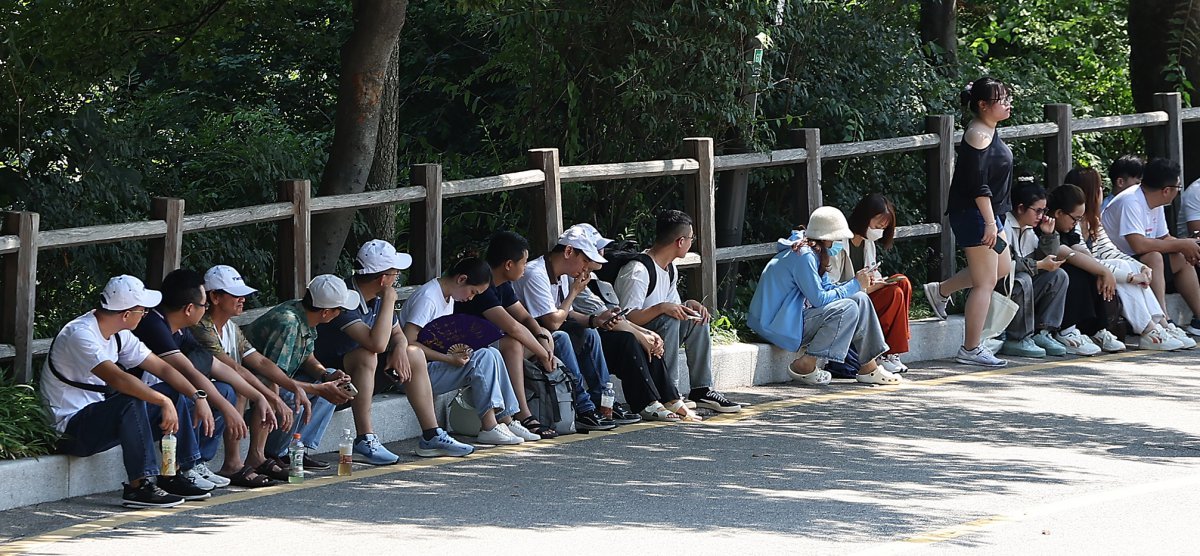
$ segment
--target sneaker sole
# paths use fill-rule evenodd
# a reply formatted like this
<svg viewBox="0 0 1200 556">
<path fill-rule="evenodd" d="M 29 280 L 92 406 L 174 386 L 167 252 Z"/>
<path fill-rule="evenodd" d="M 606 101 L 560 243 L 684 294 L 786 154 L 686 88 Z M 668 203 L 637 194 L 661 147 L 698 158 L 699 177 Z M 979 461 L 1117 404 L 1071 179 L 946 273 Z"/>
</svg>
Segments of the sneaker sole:
<svg viewBox="0 0 1200 556">
<path fill-rule="evenodd" d="M 444 456 L 451 457 L 465 457 L 475 452 L 474 450 L 464 453 L 453 453 L 447 450 L 441 449 L 417 449 L 415 454 L 421 457 L 440 457 Z"/>
<path fill-rule="evenodd" d="M 589 425 L 583 424 L 576 422 L 576 430 L 589 431 L 608 431 L 616 429 L 618 425 Z"/>
<path fill-rule="evenodd" d="M 135 501 L 123 500 L 122 506 L 130 508 L 168 508 L 177 506 L 182 504 L 187 500 L 181 500 L 174 502 L 162 503 L 158 503 Z"/>
<path fill-rule="evenodd" d="M 211 492 L 206 492 L 202 494 L 192 495 L 187 495 L 172 493 L 171 494 L 182 497 L 186 501 L 196 501 L 211 498 Z"/>
<path fill-rule="evenodd" d="M 719 404 L 712 402 L 702 401 L 697 403 L 697 407 L 711 410 L 720 413 L 735 413 L 740 412 L 742 408 L 740 405 L 726 406 L 722 406 Z"/>
<path fill-rule="evenodd" d="M 614 419 L 614 422 L 618 425 L 627 425 L 634 424 L 638 423 L 642 421 L 641 417 L 634 418 L 630 418 Z"/>
<path fill-rule="evenodd" d="M 360 457 L 358 458 L 352 458 L 352 461 L 358 463 L 363 463 L 376 466 L 381 466 L 392 465 L 398 463 L 399 457 L 395 460 L 389 461 L 373 461 Z M 305 470 L 308 471 L 307 467 Z"/>
<path fill-rule="evenodd" d="M 956 357 L 956 362 L 966 365 L 987 367 L 990 368 L 998 368 L 1007 366 L 1007 361 L 1002 360 L 997 364 L 993 364 L 962 358 Z"/>
</svg>

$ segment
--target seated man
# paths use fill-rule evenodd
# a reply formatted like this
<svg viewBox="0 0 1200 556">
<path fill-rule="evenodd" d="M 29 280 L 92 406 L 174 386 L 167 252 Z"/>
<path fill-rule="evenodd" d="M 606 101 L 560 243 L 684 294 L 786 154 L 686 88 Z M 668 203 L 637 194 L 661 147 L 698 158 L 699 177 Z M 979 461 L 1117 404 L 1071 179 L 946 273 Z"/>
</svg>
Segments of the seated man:
<svg viewBox="0 0 1200 556">
<path fill-rule="evenodd" d="M 360 307 L 361 299 L 358 293 L 348 289 L 342 280 L 329 274 L 318 276 L 309 282 L 303 299 L 282 302 L 242 329 L 246 337 L 256 350 L 280 368 L 288 377 L 310 385 L 305 389 L 311 403 L 311 413 L 294 420 L 291 430 L 274 430 L 266 442 L 265 453 L 270 459 L 256 471 L 278 478 L 281 472 L 286 481 L 286 473 L 281 468 L 293 435 L 298 433 L 308 452 L 315 453 L 338 404 L 349 400 L 351 396 L 335 393 L 351 381 L 341 370 L 325 368 L 314 356 L 317 325 L 331 321 L 343 311 Z M 285 389 L 279 393 L 285 402 L 292 403 L 294 395 Z"/>
<path fill-rule="evenodd" d="M 1170 323 L 1166 330 L 1176 337 L 1187 334 L 1200 335 L 1200 287 L 1194 265 L 1200 262 L 1200 246 L 1195 239 L 1174 238 L 1168 231 L 1164 207 L 1171 204 L 1181 188 L 1181 170 L 1179 164 L 1164 158 L 1157 158 L 1150 161 L 1145 167 L 1141 184 L 1130 187 L 1118 194 L 1101 215 L 1102 223 L 1112 242 L 1119 250 L 1138 259 L 1152 270 L 1152 276 L 1172 277 L 1176 291 L 1184 298 L 1193 314 L 1192 323 L 1183 330 Z M 1156 280 L 1151 284 L 1161 307 L 1167 307 L 1165 300 L 1166 288 L 1164 282 Z"/>
<path fill-rule="evenodd" d="M 622 307 L 635 309 L 626 318 L 634 323 L 654 331 L 661 336 L 665 344 L 664 358 L 669 371 L 676 382 L 683 371 L 678 352 L 682 343 L 685 348 L 691 388 L 687 397 L 698 406 L 722 413 L 739 412 L 742 406 L 729 400 L 721 393 L 712 388 L 710 318 L 709 310 L 695 299 L 682 302 L 677 287 L 678 271 L 673 261 L 687 254 L 695 239 L 691 218 L 679 210 L 668 210 L 659 214 L 656 221 L 656 235 L 654 245 L 646 251 L 654 263 L 655 287 L 651 291 L 649 271 L 643 262 L 633 261 L 622 268 L 614 285 Z"/>
<path fill-rule="evenodd" d="M 182 473 L 160 477 L 161 465 L 156 441 L 165 434 L 177 435 L 177 466 L 186 471 L 201 459 L 192 416 L 212 422 L 204 389 L 197 389 L 171 366 L 153 354 L 131 331 L 151 308 L 163 299 L 159 292 L 146 289 L 139 279 L 125 275 L 111 278 L 102 293 L 99 308 L 71 320 L 55 337 L 40 376 L 40 392 L 57 429 L 63 436 L 57 447 L 64 454 L 86 457 L 121 445 L 124 465 L 129 482 L 123 486 L 123 506 L 141 508 L 176 506 L 186 500 L 204 499 L 211 495 Z M 138 366 L 164 381 L 151 387 L 127 370 Z"/>
<path fill-rule="evenodd" d="M 256 414 L 252 420 L 253 426 L 262 427 L 275 422 L 275 415 L 266 400 L 273 398 L 277 408 L 286 407 L 274 392 L 266 388 L 251 374 L 240 375 L 232 368 L 218 361 L 194 339 L 190 329 L 205 314 L 207 306 L 202 274 L 188 269 L 177 269 L 167 274 L 162 281 L 162 302 L 141 320 L 134 333 L 156 355 L 174 367 L 197 388 L 207 390 L 214 394 L 208 401 L 218 409 L 214 417 L 215 428 L 212 433 L 204 433 L 200 439 L 201 460 L 188 472 L 198 475 L 195 479 L 202 488 L 212 484 L 218 487 L 228 486 L 231 480 L 211 472 L 206 463 L 214 457 L 223 435 L 225 444 L 225 467 L 242 467 L 239 442 L 247 433 L 247 426 L 237 405 L 238 394 L 256 403 Z M 147 372 L 143 377 L 151 386 L 158 381 Z"/>
<path fill-rule="evenodd" d="M 395 287 L 400 271 L 409 267 L 412 261 L 409 255 L 397 252 L 394 246 L 383 240 L 370 240 L 361 247 L 356 257 L 355 274 L 345 280 L 346 286 L 359 293 L 363 301 L 360 306 L 342 313 L 331 322 L 319 325 L 316 346 L 316 356 L 321 363 L 328 367 L 341 369 L 349 374 L 358 391 L 351 403 L 357 434 L 352 451 L 374 466 L 396 463 L 399 457 L 386 449 L 372 431 L 371 406 L 377 371 L 383 371 L 406 385 L 404 389 L 423 430 L 417 453 L 428 457 L 445 455 L 466 456 L 474 449 L 451 438 L 438 426 L 426 360 L 421 350 L 407 341 L 396 310 L 397 293 Z"/>
<path fill-rule="evenodd" d="M 259 467 L 269 467 L 264 449 L 268 433 L 276 428 L 291 430 L 294 419 L 308 419 L 312 412 L 307 392 L 317 393 L 318 386 L 293 380 L 276 365 L 257 351 L 244 337 L 239 326 L 230 319 L 243 313 L 245 299 L 258 291 L 246 285 L 237 270 L 225 265 L 216 265 L 204 274 L 204 286 L 208 296 L 209 308 L 197 324 L 190 329 L 197 342 L 219 361 L 245 376 L 252 371 L 287 392 L 298 405 L 294 411 L 280 397 L 274 388 L 268 387 L 255 377 L 247 380 L 257 388 L 261 386 L 272 393 L 267 397 L 279 420 L 260 423 L 252 419 L 250 425 L 250 446 L 243 466 L 226 456 L 225 465 L 218 473 L 227 478 L 236 486 L 254 488 L 270 485 L 272 477 L 256 472 Z M 339 400 L 347 399 L 335 383 L 328 383 L 323 390 Z M 226 453 L 237 450 L 235 446 L 226 445 Z M 241 398 L 238 409 L 243 412 L 245 398 Z M 284 476 L 281 467 L 276 477 Z"/>
<path fill-rule="evenodd" d="M 1127 154 L 1120 157 L 1111 164 L 1108 169 L 1108 174 L 1111 184 L 1111 192 L 1103 200 L 1101 209 L 1107 208 L 1115 196 L 1132 186 L 1140 184 L 1142 180 L 1145 163 L 1144 159 L 1136 155 Z"/>
<path fill-rule="evenodd" d="M 602 390 L 611 379 L 598 332 L 588 325 L 596 320 L 572 309 L 573 302 L 586 285 L 585 279 L 567 285 L 566 276 L 585 277 L 606 261 L 596 250 L 593 241 L 581 230 L 571 230 L 560 237 L 554 249 L 545 255 L 528 262 L 522 276 L 513 283 L 517 297 L 541 326 L 550 331 L 562 331 L 569 335 L 583 383 L 579 385 L 586 390 L 591 405 L 600 398 Z M 577 404 L 577 430 L 610 430 L 616 427 L 616 422 L 602 418 L 593 410 L 580 409 Z"/>
</svg>

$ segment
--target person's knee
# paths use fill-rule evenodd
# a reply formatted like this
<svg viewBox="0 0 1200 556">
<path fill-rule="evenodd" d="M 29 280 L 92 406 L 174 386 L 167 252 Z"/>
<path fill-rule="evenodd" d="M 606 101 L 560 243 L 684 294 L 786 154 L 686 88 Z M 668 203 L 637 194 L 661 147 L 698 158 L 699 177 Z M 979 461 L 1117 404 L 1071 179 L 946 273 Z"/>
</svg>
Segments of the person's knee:
<svg viewBox="0 0 1200 556">
<path fill-rule="evenodd" d="M 349 374 L 359 374 L 367 372 L 372 372 L 376 369 L 378 361 L 378 354 L 360 347 L 353 350 L 344 355 L 342 360 L 343 370 Z"/>
<path fill-rule="evenodd" d="M 1009 298 L 1016 300 L 1030 298 L 1032 294 L 1032 277 L 1028 274 L 1023 272 L 1019 272 L 1015 274 L 1013 281 L 1013 288 Z"/>
<path fill-rule="evenodd" d="M 1050 281 L 1052 288 L 1059 289 L 1061 288 L 1065 295 L 1065 289 L 1069 283 L 1070 279 L 1067 272 L 1061 268 L 1052 271 Z"/>
<path fill-rule="evenodd" d="M 427 368 L 428 362 L 425 353 L 418 347 L 414 345 L 409 345 L 406 349 L 406 355 L 411 368 L 415 369 L 419 368 L 423 369 Z"/>
<path fill-rule="evenodd" d="M 843 298 L 829 303 L 826 307 L 826 311 L 830 318 L 835 318 L 844 316 L 848 316 L 852 318 L 857 318 L 859 311 L 859 307 L 856 301 L 852 298 Z"/>
<path fill-rule="evenodd" d="M 1157 270 L 1162 269 L 1164 265 L 1164 259 L 1162 253 L 1155 251 L 1151 251 L 1136 257 L 1145 265 Z"/>
</svg>

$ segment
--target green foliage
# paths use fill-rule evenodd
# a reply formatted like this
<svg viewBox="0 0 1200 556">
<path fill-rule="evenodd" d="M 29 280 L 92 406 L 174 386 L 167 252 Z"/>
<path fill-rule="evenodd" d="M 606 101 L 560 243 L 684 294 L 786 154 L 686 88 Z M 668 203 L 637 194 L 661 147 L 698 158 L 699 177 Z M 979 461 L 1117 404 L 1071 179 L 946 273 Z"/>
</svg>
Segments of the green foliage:
<svg viewBox="0 0 1200 556">
<path fill-rule="evenodd" d="M 59 434 L 50 424 L 49 417 L 36 391 L 30 385 L 0 382 L 0 459 L 14 459 L 44 455 L 52 453 Z"/>
</svg>

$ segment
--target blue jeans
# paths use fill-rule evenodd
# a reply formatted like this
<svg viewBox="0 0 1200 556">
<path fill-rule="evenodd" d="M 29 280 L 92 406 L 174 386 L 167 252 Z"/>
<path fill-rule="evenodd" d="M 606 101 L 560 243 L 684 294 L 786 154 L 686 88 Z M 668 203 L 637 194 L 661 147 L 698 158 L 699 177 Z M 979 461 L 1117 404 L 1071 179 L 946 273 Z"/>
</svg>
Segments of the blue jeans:
<svg viewBox="0 0 1200 556">
<path fill-rule="evenodd" d="M 503 418 L 519 413 L 519 404 L 502 357 L 496 348 L 486 347 L 473 352 L 468 363 L 460 367 L 448 363 L 437 361 L 429 361 L 428 368 L 433 396 L 439 395 L 469 386 L 470 402 L 481 418 L 489 411 L 497 410 L 496 417 Z M 399 389 L 407 394 L 406 384 L 400 384 Z"/>
<path fill-rule="evenodd" d="M 587 384 L 582 373 L 580 364 L 576 357 L 576 351 L 569 335 L 565 332 L 561 330 L 552 333 L 555 350 L 554 356 L 562 361 L 564 367 L 571 380 L 573 389 L 574 405 L 577 413 L 589 413 L 596 410 L 595 403 L 586 388 Z M 607 367 L 604 367 L 604 377 L 608 376 Z"/>
<path fill-rule="evenodd" d="M 103 401 L 87 405 L 69 419 L 64 435 L 57 446 L 61 453 L 83 457 L 106 451 L 118 445 L 122 446 L 124 467 L 130 482 L 146 477 L 157 477 L 161 471 L 160 452 L 154 443 L 161 438 L 161 407 L 124 394 L 117 394 Z M 177 442 L 177 463 L 182 470 L 191 469 L 200 458 L 196 432 L 191 421 L 193 401 L 177 392 L 163 382 L 150 388 L 171 399 L 175 406 L 178 421 Z"/>
<path fill-rule="evenodd" d="M 291 430 L 287 431 L 274 430 L 268 436 L 264 451 L 266 456 L 286 457 L 287 451 L 293 434 L 299 433 L 307 453 L 314 453 L 328 426 L 333 416 L 336 406 L 320 396 L 309 395 L 312 408 L 312 416 L 308 423 L 304 424 L 303 408 L 296 413 Z M 279 396 L 289 406 L 294 406 L 295 394 L 291 390 L 284 388 L 279 388 Z"/>
<path fill-rule="evenodd" d="M 197 431 L 199 443 L 200 461 L 205 462 L 211 461 L 215 456 L 217 450 L 223 439 L 223 433 L 226 427 L 225 417 L 223 413 L 214 409 L 213 413 L 214 419 L 214 431 L 212 437 L 204 436 L 202 432 Z M 213 385 L 212 392 L 208 392 L 210 396 L 220 395 L 236 407 L 237 403 L 237 395 L 232 386 L 225 382 L 215 381 Z"/>
</svg>

